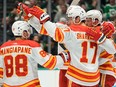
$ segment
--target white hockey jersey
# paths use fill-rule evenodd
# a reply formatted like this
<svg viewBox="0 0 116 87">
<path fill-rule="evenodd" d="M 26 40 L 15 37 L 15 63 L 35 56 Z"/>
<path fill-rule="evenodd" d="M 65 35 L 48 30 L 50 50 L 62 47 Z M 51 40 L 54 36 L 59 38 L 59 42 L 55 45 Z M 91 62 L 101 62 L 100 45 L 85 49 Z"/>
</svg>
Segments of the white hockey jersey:
<svg viewBox="0 0 116 87">
<path fill-rule="evenodd" d="M 114 65 L 116 63 L 114 57 L 114 55 L 112 54 L 110 54 L 105 51 L 103 51 L 100 55 L 99 62 L 99 66 L 100 64 L 99 68 L 101 73 L 103 74 L 107 74 L 113 76 L 115 79 L 116 77 L 116 72 L 115 68 L 116 68 Z"/>
<path fill-rule="evenodd" d="M 116 52 L 115 46 L 113 44 L 109 39 L 106 39 L 105 42 L 99 45 L 94 41 L 90 39 L 92 38 L 86 35 L 86 31 L 87 27 L 85 26 L 80 26 L 82 25 L 75 26 L 73 25 L 64 29 L 61 29 L 57 27 L 55 23 L 52 23 L 49 21 L 45 23 L 44 26 L 50 36 L 56 41 L 63 43 L 65 43 L 65 45 L 70 52 L 71 56 L 71 61 L 67 71 L 66 77 L 70 80 L 78 84 L 87 86 L 91 86 L 95 85 L 99 83 L 100 75 L 99 68 L 98 70 L 99 64 L 98 59 L 100 54 L 104 49 L 110 53 L 113 54 Z"/>
<path fill-rule="evenodd" d="M 5 43 L 1 46 L 0 53 L 0 78 L 3 78 L 3 87 L 40 87 L 40 82 L 38 78 L 38 71 L 37 73 L 38 68 L 37 65 L 38 63 L 43 66 L 50 69 L 53 69 L 57 67 L 57 68 L 62 66 L 64 62 L 61 56 L 54 56 L 50 54 L 48 54 L 43 50 L 42 49 L 39 44 L 34 41 L 26 40 L 13 40 L 15 41 L 10 41 Z"/>
</svg>

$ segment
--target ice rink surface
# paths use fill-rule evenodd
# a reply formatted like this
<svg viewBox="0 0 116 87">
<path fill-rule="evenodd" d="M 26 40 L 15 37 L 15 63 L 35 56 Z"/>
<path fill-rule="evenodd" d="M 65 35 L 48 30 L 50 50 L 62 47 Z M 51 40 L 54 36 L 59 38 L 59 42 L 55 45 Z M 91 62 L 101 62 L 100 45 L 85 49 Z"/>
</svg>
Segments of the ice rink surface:
<svg viewBox="0 0 116 87">
<path fill-rule="evenodd" d="M 58 83 L 59 79 L 58 81 L 59 77 L 59 70 L 38 70 L 38 74 L 40 81 L 40 83 L 42 87 L 59 87 Z"/>
</svg>

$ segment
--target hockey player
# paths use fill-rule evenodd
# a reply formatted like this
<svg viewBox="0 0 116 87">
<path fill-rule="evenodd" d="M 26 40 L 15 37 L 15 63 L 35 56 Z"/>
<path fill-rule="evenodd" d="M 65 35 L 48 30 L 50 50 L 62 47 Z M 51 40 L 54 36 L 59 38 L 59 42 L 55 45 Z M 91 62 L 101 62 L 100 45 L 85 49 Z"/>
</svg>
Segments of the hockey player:
<svg viewBox="0 0 116 87">
<path fill-rule="evenodd" d="M 68 68 L 69 63 L 70 65 L 70 60 L 66 62 L 65 62 L 63 67 L 60 67 L 59 76 L 59 87 L 68 87 L 70 85 L 68 84 L 72 82 L 68 80 L 65 75 Z M 58 43 L 58 53 L 62 52 L 63 50 L 67 50 L 66 46 L 65 45 L 65 44 Z M 58 25 L 56 26 L 62 29 L 66 28 L 67 26 L 65 23 L 59 22 L 55 24 Z"/>
<path fill-rule="evenodd" d="M 116 75 L 115 69 L 112 64 L 112 61 L 114 60 L 110 60 L 108 59 L 113 57 L 114 58 L 112 54 L 108 54 L 105 50 L 103 53 L 102 52 L 100 57 L 103 57 L 99 59 L 100 63 L 100 68 L 99 66 L 101 74 L 101 78 L 100 83 L 101 87 L 113 87 L 113 86 L 116 81 L 116 77 L 115 73 Z M 107 38 L 111 39 L 112 36 L 115 30 L 114 25 L 110 22 L 103 22 L 102 24 L 102 15 L 100 11 L 98 10 L 89 10 L 86 14 L 86 22 L 87 26 L 92 27 L 94 27 L 92 28 L 97 30 L 95 31 L 101 31 L 105 34 Z"/>
<path fill-rule="evenodd" d="M 37 17 L 40 21 L 40 23 L 42 23 L 49 34 L 55 40 L 59 42 L 65 43 L 66 46 L 68 50 L 70 50 L 71 57 L 71 61 L 67 71 L 66 76 L 69 80 L 73 81 L 71 85 L 71 87 L 79 87 L 77 86 L 83 87 L 87 86 L 95 87 L 99 82 L 100 73 L 98 67 L 99 66 L 98 63 L 99 54 L 101 53 L 103 49 L 101 48 L 105 48 L 108 52 L 113 53 L 115 53 L 115 49 L 113 44 L 112 46 L 112 42 L 109 41 L 109 39 L 105 39 L 105 37 L 101 32 L 97 32 L 91 29 L 84 25 L 85 24 L 81 21 L 85 18 L 85 11 L 79 6 L 71 6 L 69 10 L 67 11 L 69 12 L 68 15 L 70 23 L 72 23 L 70 26 L 65 28 L 66 29 L 61 29 L 56 26 L 56 24 L 50 22 L 48 14 L 46 14 L 43 10 L 38 7 L 34 6 L 32 9 L 23 7 L 23 9 L 26 13 L 27 15 L 31 14 Z M 110 48 L 114 49 L 111 51 L 108 45 L 111 44 Z M 98 45 L 99 43 L 103 43 L 99 45 Z M 100 38 L 101 37 L 103 38 Z"/>
<path fill-rule="evenodd" d="M 66 62 L 69 57 L 68 52 L 66 53 L 63 52 L 56 56 L 54 56 L 45 52 L 40 46 L 37 42 L 29 40 L 26 40 L 29 38 L 31 29 L 30 25 L 27 22 L 23 21 L 16 21 L 12 26 L 12 31 L 16 39 L 12 41 L 9 41 L 3 44 L 0 49 L 0 76 L 1 80 L 3 77 L 3 87 L 41 87 L 40 84 L 40 82 L 38 78 L 38 71 L 37 73 L 38 68 L 37 65 L 38 63 L 43 66 L 49 69 L 53 69 L 57 67 L 57 68 L 63 66 L 63 63 Z"/>
</svg>

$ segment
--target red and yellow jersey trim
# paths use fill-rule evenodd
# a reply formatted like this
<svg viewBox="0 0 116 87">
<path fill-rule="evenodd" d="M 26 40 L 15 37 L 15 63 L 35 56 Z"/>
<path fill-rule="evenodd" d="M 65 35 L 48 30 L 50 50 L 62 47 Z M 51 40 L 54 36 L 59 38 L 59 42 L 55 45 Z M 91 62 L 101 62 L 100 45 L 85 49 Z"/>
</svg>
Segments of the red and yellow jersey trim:
<svg viewBox="0 0 116 87">
<path fill-rule="evenodd" d="M 105 60 L 105 58 L 109 59 L 114 57 L 114 55 L 107 53 L 109 52 L 104 51 L 100 54 L 100 58 L 104 58 Z"/>
<path fill-rule="evenodd" d="M 103 70 L 114 71 L 114 69 L 110 61 L 107 61 L 107 62 L 99 66 L 99 69 Z"/>
<path fill-rule="evenodd" d="M 59 42 L 63 41 L 64 37 L 62 30 L 58 28 L 56 28 L 55 35 L 55 40 Z"/>
<path fill-rule="evenodd" d="M 97 82 L 100 78 L 100 71 L 98 70 L 95 72 L 86 72 L 76 68 L 70 65 L 67 71 L 67 74 L 76 79 L 84 82 Z"/>
<path fill-rule="evenodd" d="M 64 66 L 69 66 L 70 62 L 66 62 L 65 61 Z"/>
<path fill-rule="evenodd" d="M 0 68 L 0 78 L 3 78 L 3 68 Z"/>
<path fill-rule="evenodd" d="M 42 27 L 40 31 L 40 34 L 47 35 L 48 35 L 47 31 L 46 30 L 42 24 Z"/>
<path fill-rule="evenodd" d="M 52 69 L 55 67 L 57 60 L 56 56 L 51 56 L 49 60 L 45 63 L 42 65 L 47 68 Z"/>
<path fill-rule="evenodd" d="M 102 87 L 106 87 L 105 86 L 106 74 L 102 74 L 101 78 L 101 82 L 100 83 Z"/>
<path fill-rule="evenodd" d="M 34 80 L 28 82 L 22 85 L 13 86 L 3 83 L 3 87 L 42 87 L 40 85 L 40 81 L 38 79 L 34 79 Z"/>
</svg>

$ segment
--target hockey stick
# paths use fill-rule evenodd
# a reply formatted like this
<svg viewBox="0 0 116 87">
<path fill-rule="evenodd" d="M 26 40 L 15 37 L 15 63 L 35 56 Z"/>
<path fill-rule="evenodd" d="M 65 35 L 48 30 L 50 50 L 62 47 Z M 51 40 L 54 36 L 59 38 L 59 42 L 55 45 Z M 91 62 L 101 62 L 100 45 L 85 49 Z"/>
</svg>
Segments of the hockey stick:
<svg viewBox="0 0 116 87">
<path fill-rule="evenodd" d="M 80 0 L 73 0 L 71 4 L 72 5 L 77 5 L 78 4 Z"/>
</svg>

